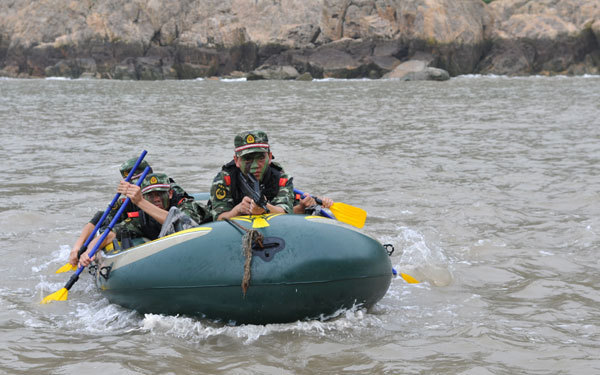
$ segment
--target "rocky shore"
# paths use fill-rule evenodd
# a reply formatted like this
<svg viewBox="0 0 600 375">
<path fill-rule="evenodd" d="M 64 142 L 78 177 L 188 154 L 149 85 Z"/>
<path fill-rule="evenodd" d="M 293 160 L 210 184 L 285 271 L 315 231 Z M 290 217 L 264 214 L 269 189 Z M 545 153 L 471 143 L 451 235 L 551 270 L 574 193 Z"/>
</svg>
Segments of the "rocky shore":
<svg viewBox="0 0 600 375">
<path fill-rule="evenodd" d="M 0 4 L 0 77 L 46 77 L 50 76 L 140 80 L 191 79 L 202 77 L 245 77 L 249 79 L 376 78 L 393 78 L 405 80 L 444 79 L 461 74 L 546 75 L 564 74 L 569 75 L 600 74 L 600 0 L 495 0 L 488 4 L 480 0 L 129 0 L 3 0 Z"/>
</svg>

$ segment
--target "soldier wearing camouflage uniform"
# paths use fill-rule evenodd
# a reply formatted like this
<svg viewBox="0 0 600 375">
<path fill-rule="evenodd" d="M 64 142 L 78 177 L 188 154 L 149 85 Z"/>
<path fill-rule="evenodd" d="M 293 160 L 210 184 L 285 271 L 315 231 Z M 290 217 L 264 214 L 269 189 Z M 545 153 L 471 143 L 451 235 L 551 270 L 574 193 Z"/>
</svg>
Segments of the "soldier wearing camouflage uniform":
<svg viewBox="0 0 600 375">
<path fill-rule="evenodd" d="M 78 251 L 89 236 L 102 216 L 105 211 L 98 211 L 90 221 L 83 228 L 79 237 L 73 246 L 69 258 L 69 263 L 75 266 L 77 265 L 78 257 Z M 107 217 L 97 233 L 102 233 L 113 219 L 115 214 L 117 213 L 125 198 L 122 198 L 117 201 L 107 216 Z M 126 178 L 137 161 L 137 158 L 131 158 L 120 165 L 119 171 L 122 177 Z M 131 180 L 132 183 L 135 183 L 146 167 L 150 167 L 150 173 L 152 173 L 152 169 L 146 160 L 142 160 L 142 161 L 137 168 Z M 169 180 L 175 196 L 191 198 L 185 191 L 170 178 Z M 118 223 L 128 218 L 128 213 L 132 212 L 136 212 L 140 209 L 130 203 L 120 218 L 119 217 Z"/>
<path fill-rule="evenodd" d="M 165 214 L 153 214 L 141 201 L 137 203 L 142 209 L 128 214 L 128 218 L 116 225 L 113 229 L 118 239 L 125 236 L 130 238 L 143 237 L 153 240 L 159 237 L 162 225 L 168 215 L 166 212 L 176 208 L 185 215 L 178 215 L 178 218 L 181 222 L 182 227 L 189 228 L 196 226 L 200 223 L 205 222 L 205 217 L 210 217 L 208 212 L 205 207 L 188 195 L 181 195 L 177 194 L 170 184 L 170 180 L 166 174 L 157 173 L 148 175 L 143 182 L 140 189 L 144 199 L 152 204 Z"/>
<path fill-rule="evenodd" d="M 104 213 L 104 211 L 98 211 L 88 223 L 83 228 L 79 237 L 73 246 L 69 256 L 69 263 L 76 267 L 77 264 L 79 250 L 84 243 L 93 231 L 96 225 Z M 98 231 L 100 233 L 104 231 L 114 217 L 124 200 L 124 199 L 117 201 L 107 216 L 107 217 Z M 133 158 L 128 160 L 121 165 L 119 170 L 121 175 L 126 178 L 137 161 L 137 158 Z M 139 177 L 146 167 L 150 167 L 146 160 L 143 160 L 136 169 L 135 173 L 131 180 L 133 183 Z M 123 214 L 119 220 L 121 221 L 127 218 L 127 212 L 133 212 L 139 210 L 132 205 L 130 205 Z M 150 168 L 150 173 L 152 173 L 152 168 Z"/>
<path fill-rule="evenodd" d="M 220 220 L 242 215 L 261 214 L 266 211 L 257 205 L 252 199 L 244 194 L 240 185 L 240 177 L 252 174 L 260 183 L 262 192 L 267 200 L 266 207 L 273 213 L 292 213 L 294 198 L 292 179 L 288 176 L 280 165 L 272 161 L 273 157 L 269 146 L 267 134 L 259 130 L 241 132 L 234 138 L 234 160 L 223 166 L 221 171 L 217 175 L 212 183 L 210 201 L 211 213 L 214 220 Z"/>
<path fill-rule="evenodd" d="M 120 182 L 117 191 L 130 199 L 135 206 L 139 207 L 138 211 L 128 213 L 125 220 L 115 225 L 100 247 L 102 248 L 115 239 L 123 240 L 125 238 L 139 238 L 144 237 L 151 240 L 158 239 L 162 234 L 161 229 L 170 215 L 178 222 L 170 223 L 172 232 L 179 230 L 195 227 L 199 224 L 210 220 L 210 214 L 206 208 L 191 197 L 176 195 L 171 186 L 169 177 L 165 174 L 159 173 L 148 174 L 140 187 L 124 181 Z M 88 257 L 89 251 L 81 255 L 79 264 L 85 267 L 93 260 Z M 95 240 L 90 245 L 90 250 L 95 246 Z"/>
<path fill-rule="evenodd" d="M 107 227 L 114 217 L 114 216 L 118 211 L 125 199 L 126 198 L 120 198 L 115 204 L 107 216 L 103 224 L 99 230 L 100 234 Z M 120 167 L 120 172 L 124 179 L 126 178 L 137 160 L 137 158 L 132 158 L 123 163 Z M 178 196 L 192 198 L 171 178 L 168 179 L 174 192 L 174 196 Z M 131 179 L 131 183 L 135 184 L 137 180 L 144 170 L 149 165 L 144 159 L 138 167 L 134 175 Z M 120 222 L 127 218 L 127 212 L 135 212 L 139 209 L 133 205 L 129 205 L 125 210 L 118 222 Z M 104 212 L 99 210 L 89 222 L 95 226 Z M 153 173 L 152 169 L 151 167 L 149 173 Z"/>
</svg>

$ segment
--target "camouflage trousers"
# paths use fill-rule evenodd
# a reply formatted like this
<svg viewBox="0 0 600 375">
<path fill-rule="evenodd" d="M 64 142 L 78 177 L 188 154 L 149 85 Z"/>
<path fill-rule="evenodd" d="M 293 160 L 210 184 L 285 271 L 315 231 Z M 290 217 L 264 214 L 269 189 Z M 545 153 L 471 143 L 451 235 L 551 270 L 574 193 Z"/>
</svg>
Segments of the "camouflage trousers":
<svg viewBox="0 0 600 375">
<path fill-rule="evenodd" d="M 167 217 L 161 228 L 159 238 L 171 234 L 175 233 L 179 231 L 195 227 L 197 227 L 199 224 L 192 219 L 178 208 L 176 207 L 171 207 Z"/>
</svg>

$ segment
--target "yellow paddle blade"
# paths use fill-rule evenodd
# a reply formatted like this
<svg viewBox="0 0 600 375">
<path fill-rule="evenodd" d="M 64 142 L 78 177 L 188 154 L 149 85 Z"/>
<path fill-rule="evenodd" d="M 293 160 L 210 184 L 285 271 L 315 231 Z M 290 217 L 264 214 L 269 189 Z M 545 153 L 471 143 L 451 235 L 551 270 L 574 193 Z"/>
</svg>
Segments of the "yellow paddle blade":
<svg viewBox="0 0 600 375">
<path fill-rule="evenodd" d="M 401 277 L 408 283 L 420 283 L 416 279 L 409 275 L 404 273 L 400 273 Z"/>
<path fill-rule="evenodd" d="M 57 270 L 55 273 L 62 273 L 72 271 L 74 271 L 78 268 L 68 263 L 67 263 Z"/>
<path fill-rule="evenodd" d="M 329 208 L 337 220 L 354 226 L 361 229 L 364 225 L 366 220 L 367 212 L 360 208 L 356 207 L 340 202 L 334 202 L 332 206 Z"/>
<path fill-rule="evenodd" d="M 47 304 L 53 301 L 63 301 L 67 300 L 68 292 L 67 288 L 62 288 L 56 292 L 49 295 L 43 299 L 40 303 L 43 304 Z"/>
</svg>

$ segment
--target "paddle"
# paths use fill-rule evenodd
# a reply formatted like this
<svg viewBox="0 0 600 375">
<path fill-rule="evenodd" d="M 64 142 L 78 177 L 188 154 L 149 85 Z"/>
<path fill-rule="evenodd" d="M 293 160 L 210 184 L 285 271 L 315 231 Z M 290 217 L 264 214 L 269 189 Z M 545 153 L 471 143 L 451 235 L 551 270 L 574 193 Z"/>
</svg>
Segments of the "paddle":
<svg viewBox="0 0 600 375">
<path fill-rule="evenodd" d="M 418 283 L 420 282 L 413 277 L 409 275 L 404 273 L 400 273 L 400 276 L 408 283 Z M 392 271 L 395 277 L 397 275 L 397 271 L 393 268 L 392 267 Z"/>
<path fill-rule="evenodd" d="M 93 230 L 90 234 L 85 242 L 81 247 L 78 252 L 78 258 L 86 251 L 88 246 L 91 242 L 104 221 L 115 204 L 120 196 L 120 193 L 117 193 L 109 204 L 103 215 L 97 223 Z M 141 154 L 129 173 L 125 179 L 128 183 L 134 175 L 137 169 L 147 153 L 144 149 Z M 67 263 L 56 271 L 56 273 L 62 273 L 78 269 L 69 263 Z"/>
<path fill-rule="evenodd" d="M 334 202 L 329 209 L 333 214 L 337 220 L 354 226 L 358 228 L 362 228 L 365 223 L 367 214 L 365 210 L 340 202 Z M 294 193 L 299 194 L 303 196 L 307 195 L 305 193 L 297 189 L 294 189 Z M 317 203 L 322 204 L 322 201 L 318 198 L 313 196 Z"/>
<path fill-rule="evenodd" d="M 67 300 L 68 292 L 78 279 L 84 268 L 85 267 L 79 266 L 76 271 L 68 281 L 63 288 L 45 297 L 40 303 L 45 304 L 55 301 L 62 301 Z M 91 251 L 88 257 L 92 258 L 100 247 L 109 233 L 117 222 L 129 203 L 131 198 L 128 197 L 119 209 L 106 230 L 103 233 Z M 139 187 L 150 170 L 150 167 L 146 167 L 136 184 Z"/>
</svg>

